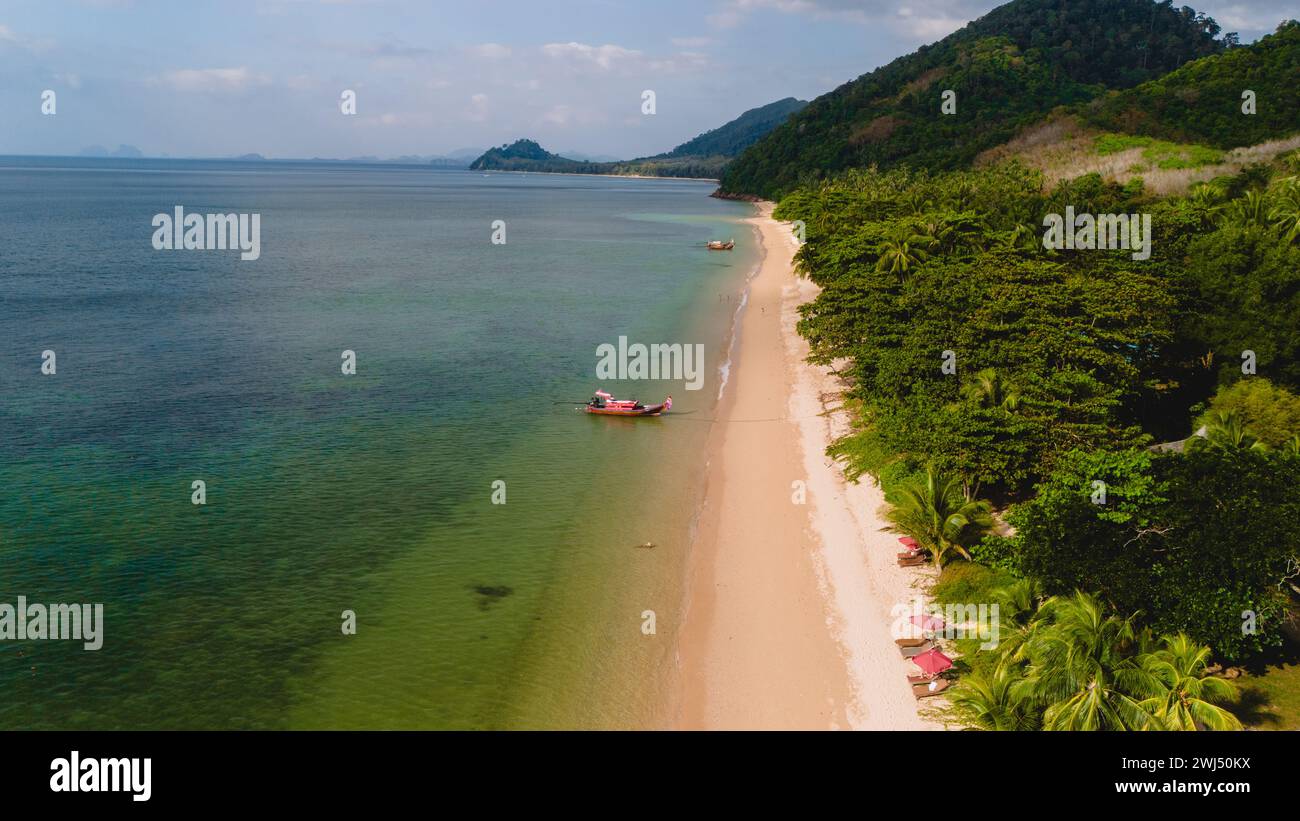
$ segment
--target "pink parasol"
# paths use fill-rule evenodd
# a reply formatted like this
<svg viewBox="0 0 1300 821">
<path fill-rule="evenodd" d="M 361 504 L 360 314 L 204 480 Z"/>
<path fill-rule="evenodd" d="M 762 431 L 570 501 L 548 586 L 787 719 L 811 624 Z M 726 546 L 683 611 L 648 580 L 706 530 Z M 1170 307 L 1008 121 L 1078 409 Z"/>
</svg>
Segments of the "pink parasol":
<svg viewBox="0 0 1300 821">
<path fill-rule="evenodd" d="M 925 615 L 913 615 L 910 620 L 914 625 L 918 626 L 927 631 L 940 631 L 944 629 L 945 623 L 943 619 L 932 615 L 927 614 Z"/>
<path fill-rule="evenodd" d="M 916 656 L 911 659 L 926 675 L 931 676 L 937 675 L 952 667 L 952 660 L 946 656 L 935 647 Z"/>
<path fill-rule="evenodd" d="M 903 536 L 897 540 L 904 545 L 904 546 L 914 550 L 919 547 L 919 543 L 915 538 L 908 536 Z"/>
</svg>

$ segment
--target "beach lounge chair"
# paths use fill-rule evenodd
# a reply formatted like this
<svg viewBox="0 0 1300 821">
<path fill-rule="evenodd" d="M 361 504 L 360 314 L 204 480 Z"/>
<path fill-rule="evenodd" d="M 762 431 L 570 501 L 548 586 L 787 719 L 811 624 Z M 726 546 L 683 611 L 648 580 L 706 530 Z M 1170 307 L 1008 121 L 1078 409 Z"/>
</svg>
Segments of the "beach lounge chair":
<svg viewBox="0 0 1300 821">
<path fill-rule="evenodd" d="M 928 561 L 927 557 L 923 556 L 916 556 L 909 558 L 899 558 L 897 562 L 900 567 L 910 567 L 923 565 Z"/>
<path fill-rule="evenodd" d="M 921 644 L 913 646 L 899 648 L 901 653 L 904 658 L 911 658 L 934 647 L 928 640 Z"/>
<path fill-rule="evenodd" d="M 903 638 L 895 640 L 896 646 L 903 648 L 917 647 L 926 643 L 927 639 L 923 637 L 918 638 Z"/>
<path fill-rule="evenodd" d="M 948 680 L 940 678 L 926 684 L 917 684 L 912 687 L 914 696 L 917 700 L 937 695 L 945 691 L 951 683 Z"/>
</svg>

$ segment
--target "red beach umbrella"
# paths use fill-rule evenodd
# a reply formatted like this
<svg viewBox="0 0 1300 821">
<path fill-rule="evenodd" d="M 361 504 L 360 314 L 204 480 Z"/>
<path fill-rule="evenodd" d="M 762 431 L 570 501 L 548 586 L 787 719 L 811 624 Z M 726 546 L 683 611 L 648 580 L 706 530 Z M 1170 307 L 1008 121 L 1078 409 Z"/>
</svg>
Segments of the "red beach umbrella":
<svg viewBox="0 0 1300 821">
<path fill-rule="evenodd" d="M 898 539 L 899 542 L 910 549 L 915 549 L 919 547 L 919 543 L 915 538 L 908 536 L 903 536 Z"/>
<path fill-rule="evenodd" d="M 946 656 L 935 647 L 912 658 L 913 662 L 928 676 L 935 676 L 952 667 L 952 660 Z"/>
<path fill-rule="evenodd" d="M 945 621 L 941 618 L 928 614 L 924 615 L 913 615 L 910 622 L 926 631 L 940 631 L 944 629 L 945 625 Z"/>
</svg>

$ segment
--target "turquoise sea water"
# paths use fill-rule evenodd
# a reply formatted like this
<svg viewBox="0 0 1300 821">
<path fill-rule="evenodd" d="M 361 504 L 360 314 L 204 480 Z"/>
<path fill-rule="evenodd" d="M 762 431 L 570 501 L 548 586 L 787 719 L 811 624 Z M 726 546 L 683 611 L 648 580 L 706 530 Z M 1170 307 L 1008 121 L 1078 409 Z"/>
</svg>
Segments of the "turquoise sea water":
<svg viewBox="0 0 1300 821">
<path fill-rule="evenodd" d="M 559 727 L 652 726 L 664 720 L 685 556 L 701 490 L 703 450 L 739 292 L 756 259 L 746 205 L 709 199 L 710 183 L 438 171 L 404 166 L 0 158 L 0 601 L 103 602 L 104 647 L 90 653 L 74 642 L 0 641 L 0 728 Z M 632 342 L 704 343 L 708 365 L 702 391 L 686 391 L 683 381 L 602 383 L 615 393 L 657 402 L 671 392 L 676 414 L 649 420 L 591 418 L 573 409 L 595 388 L 596 347 L 624 335 Z M 259 212 L 262 258 L 244 263 L 231 251 L 154 251 L 151 218 L 180 205 L 195 213 Z M 736 237 L 736 253 L 707 253 L 704 240 Z M 342 375 L 340 353 L 355 350 L 359 373 Z M 41 351 L 57 354 L 57 375 L 41 375 Z M 191 505 L 192 481 L 206 481 L 207 505 Z M 506 221 L 507 244 L 491 245 L 492 221 Z M 340 632 L 343 610 L 356 611 L 357 635 Z M 506 482 L 506 505 L 491 504 L 495 480 Z M 656 635 L 641 632 L 647 610 L 657 615 Z"/>
</svg>

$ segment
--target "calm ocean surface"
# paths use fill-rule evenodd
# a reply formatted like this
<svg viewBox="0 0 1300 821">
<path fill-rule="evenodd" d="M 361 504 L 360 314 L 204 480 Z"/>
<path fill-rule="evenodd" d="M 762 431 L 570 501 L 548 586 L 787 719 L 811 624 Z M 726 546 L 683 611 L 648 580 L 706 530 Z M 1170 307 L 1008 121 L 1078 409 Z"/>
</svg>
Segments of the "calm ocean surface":
<svg viewBox="0 0 1300 821">
<path fill-rule="evenodd" d="M 738 298 L 757 258 L 746 205 L 707 198 L 713 183 L 439 171 L 407 166 L 0 158 L 0 602 L 103 602 L 104 648 L 91 652 L 70 641 L 0 641 L 0 728 L 635 727 L 665 721 L 685 557 L 701 492 L 703 451 Z M 686 391 L 684 381 L 602 383 L 617 395 L 658 401 L 671 392 L 675 414 L 658 419 L 601 419 L 574 410 L 595 388 L 596 347 L 624 335 L 632 342 L 704 343 L 707 361 L 703 390 Z M 154 251 L 151 218 L 178 205 L 197 213 L 260 213 L 262 258 L 245 262 L 233 251 Z M 734 253 L 708 253 L 702 242 L 736 237 Z M 507 222 L 507 245 L 491 245 L 491 222 Z M 41 375 L 41 351 L 57 353 L 57 375 Z M 191 505 L 192 481 L 207 482 L 207 505 Z M 339 372 L 344 349 L 357 352 L 357 375 Z M 357 635 L 340 632 L 343 610 L 356 612 Z M 490 503 L 495 480 L 506 482 L 507 504 Z M 646 610 L 656 612 L 657 634 L 641 633 Z"/>
</svg>

